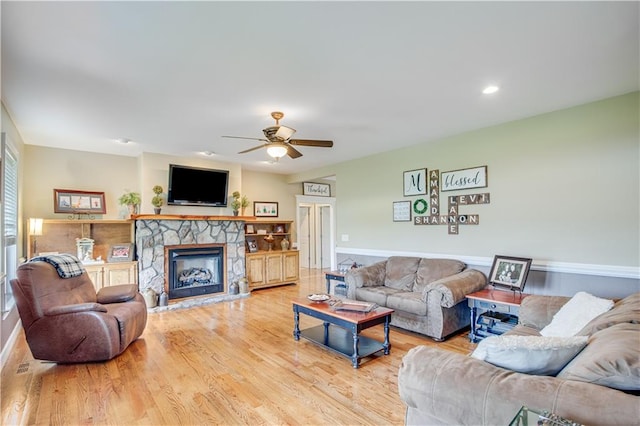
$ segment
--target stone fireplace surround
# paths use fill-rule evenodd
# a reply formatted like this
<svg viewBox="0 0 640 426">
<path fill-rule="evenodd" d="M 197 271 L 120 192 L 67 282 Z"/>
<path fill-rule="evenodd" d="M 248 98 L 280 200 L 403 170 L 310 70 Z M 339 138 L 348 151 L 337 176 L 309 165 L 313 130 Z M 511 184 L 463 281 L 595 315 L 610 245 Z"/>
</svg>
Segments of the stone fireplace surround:
<svg viewBox="0 0 640 426">
<path fill-rule="evenodd" d="M 224 285 L 224 292 L 228 292 L 228 285 L 246 275 L 245 266 L 245 247 L 244 220 L 237 217 L 219 216 L 185 216 L 155 215 L 137 215 L 135 219 L 135 239 L 138 261 L 139 288 L 141 292 L 151 287 L 158 295 L 165 289 L 165 246 L 171 246 L 201 244 L 225 244 L 226 267 Z"/>
</svg>

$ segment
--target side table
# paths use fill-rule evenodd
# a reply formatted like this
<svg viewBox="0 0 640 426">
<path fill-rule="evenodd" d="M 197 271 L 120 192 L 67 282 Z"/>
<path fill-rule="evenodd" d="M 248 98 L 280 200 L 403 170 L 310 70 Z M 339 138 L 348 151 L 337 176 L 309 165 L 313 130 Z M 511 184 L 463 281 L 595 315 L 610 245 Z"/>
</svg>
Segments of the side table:
<svg viewBox="0 0 640 426">
<path fill-rule="evenodd" d="M 335 295 L 346 296 L 347 294 L 347 288 L 345 282 L 345 273 L 338 271 L 331 271 L 325 273 L 326 284 L 327 294 L 331 294 L 331 280 L 339 282 L 335 285 L 334 292 Z"/>
<path fill-rule="evenodd" d="M 491 288 L 487 288 L 467 295 L 468 305 L 471 311 L 471 330 L 469 334 L 469 338 L 471 342 L 476 342 L 490 335 L 499 335 L 510 329 L 517 324 L 520 305 L 523 299 L 529 295 L 517 292 L 504 290 L 496 290 Z M 482 317 L 484 324 L 478 327 L 478 321 Z"/>
</svg>

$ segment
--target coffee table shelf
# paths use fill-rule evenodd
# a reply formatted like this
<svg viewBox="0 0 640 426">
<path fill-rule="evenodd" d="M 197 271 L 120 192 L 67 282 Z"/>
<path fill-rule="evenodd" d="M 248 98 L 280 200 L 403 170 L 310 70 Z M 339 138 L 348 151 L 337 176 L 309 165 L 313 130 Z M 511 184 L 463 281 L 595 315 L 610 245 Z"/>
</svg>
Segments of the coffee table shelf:
<svg viewBox="0 0 640 426">
<path fill-rule="evenodd" d="M 348 358 L 352 360 L 353 352 L 353 333 L 341 327 L 325 323 L 325 324 L 301 330 L 300 336 L 310 341 Z M 378 352 L 386 350 L 382 343 L 370 338 L 360 335 L 358 341 L 358 361 L 362 358 L 370 356 Z"/>
</svg>

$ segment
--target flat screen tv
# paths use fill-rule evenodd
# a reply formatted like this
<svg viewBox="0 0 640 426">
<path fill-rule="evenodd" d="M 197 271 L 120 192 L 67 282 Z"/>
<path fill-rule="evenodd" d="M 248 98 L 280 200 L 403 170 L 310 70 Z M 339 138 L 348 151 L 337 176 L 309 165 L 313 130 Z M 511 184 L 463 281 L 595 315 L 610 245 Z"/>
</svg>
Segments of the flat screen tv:
<svg viewBox="0 0 640 426">
<path fill-rule="evenodd" d="M 228 176 L 228 170 L 220 170 L 170 164 L 169 167 L 169 180 L 167 201 L 169 205 L 179 205 L 225 207 L 227 206 Z"/>
</svg>

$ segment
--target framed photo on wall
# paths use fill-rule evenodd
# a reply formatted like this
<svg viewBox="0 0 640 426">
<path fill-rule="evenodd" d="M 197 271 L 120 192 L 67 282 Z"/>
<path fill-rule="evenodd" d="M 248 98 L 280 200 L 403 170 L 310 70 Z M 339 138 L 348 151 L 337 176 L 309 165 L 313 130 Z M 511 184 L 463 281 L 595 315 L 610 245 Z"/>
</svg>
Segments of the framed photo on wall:
<svg viewBox="0 0 640 426">
<path fill-rule="evenodd" d="M 408 196 L 423 195 L 427 193 L 427 169 L 425 168 L 423 169 L 419 169 L 407 171 L 403 172 L 403 195 Z"/>
<path fill-rule="evenodd" d="M 411 201 L 397 201 L 393 203 L 393 222 L 411 222 Z"/>
<path fill-rule="evenodd" d="M 96 192 L 72 190 L 60 189 L 54 189 L 54 213 L 70 213 L 75 214 L 79 213 L 88 214 L 106 214 L 105 196 L 104 192 Z"/>
<path fill-rule="evenodd" d="M 278 217 L 278 202 L 273 202 L 255 201 L 253 202 L 254 210 L 254 216 L 259 217 Z"/>
</svg>

